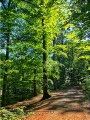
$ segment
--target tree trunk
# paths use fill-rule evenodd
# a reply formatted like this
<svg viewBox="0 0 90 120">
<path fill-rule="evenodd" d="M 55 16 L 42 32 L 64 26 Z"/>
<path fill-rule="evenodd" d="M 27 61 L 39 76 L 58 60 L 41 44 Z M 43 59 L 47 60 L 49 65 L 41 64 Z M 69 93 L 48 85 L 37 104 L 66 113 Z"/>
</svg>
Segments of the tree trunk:
<svg viewBox="0 0 90 120">
<path fill-rule="evenodd" d="M 36 69 L 34 69 L 34 75 L 33 86 L 34 92 L 34 96 L 37 96 L 36 85 Z"/>
<path fill-rule="evenodd" d="M 44 49 L 43 54 L 43 95 L 42 100 L 46 99 L 52 96 L 50 94 L 49 96 L 48 89 L 48 84 L 47 79 L 48 81 L 47 74 L 46 64 L 47 58 L 47 51 L 46 53 L 47 47 L 47 42 L 46 41 L 44 29 L 43 28 L 43 33 L 42 37 L 43 41 L 43 51 Z M 44 27 L 44 19 L 42 19 L 42 27 Z"/>
<path fill-rule="evenodd" d="M 7 86 L 7 75 L 8 69 L 6 65 L 5 68 L 3 80 L 3 84 L 2 95 L 2 99 L 1 106 L 5 106 L 6 104 L 6 100 Z M 10 30 L 8 30 L 7 35 L 7 40 L 6 53 L 6 60 L 5 60 L 6 62 L 9 58 L 9 49 L 10 35 Z M 9 26 L 8 25 L 8 27 L 9 27 Z"/>
<path fill-rule="evenodd" d="M 57 89 L 57 81 L 54 77 L 53 81 L 54 85 L 54 91 L 58 90 Z"/>
<path fill-rule="evenodd" d="M 54 87 L 54 91 L 58 90 L 57 89 L 57 82 L 55 76 L 54 78 L 52 74 L 52 79 Z M 56 56 L 53 52 L 53 58 L 52 58 L 54 62 L 56 60 Z M 53 48 L 55 45 L 55 38 L 53 41 Z M 53 74 L 55 71 L 55 67 L 53 65 Z"/>
</svg>

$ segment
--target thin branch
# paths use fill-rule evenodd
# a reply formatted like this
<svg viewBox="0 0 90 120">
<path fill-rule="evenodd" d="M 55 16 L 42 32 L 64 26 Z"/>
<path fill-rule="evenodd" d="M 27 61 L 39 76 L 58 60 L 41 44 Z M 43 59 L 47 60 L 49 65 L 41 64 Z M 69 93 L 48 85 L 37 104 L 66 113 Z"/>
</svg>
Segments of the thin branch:
<svg viewBox="0 0 90 120">
<path fill-rule="evenodd" d="M 6 8 L 2 0 L 0 0 L 0 1 L 2 4 L 4 8 L 5 10 Z"/>
<path fill-rule="evenodd" d="M 9 8 L 12 0 L 9 0 L 8 4 L 8 8 Z"/>
</svg>

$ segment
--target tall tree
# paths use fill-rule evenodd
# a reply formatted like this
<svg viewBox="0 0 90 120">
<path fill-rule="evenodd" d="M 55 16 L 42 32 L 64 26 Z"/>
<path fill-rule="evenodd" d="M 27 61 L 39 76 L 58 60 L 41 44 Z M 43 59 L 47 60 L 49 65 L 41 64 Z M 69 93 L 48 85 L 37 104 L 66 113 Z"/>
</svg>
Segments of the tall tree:
<svg viewBox="0 0 90 120">
<path fill-rule="evenodd" d="M 2 16 L 6 18 L 7 18 L 7 20 L 5 24 L 6 26 L 5 25 L 6 29 L 4 33 L 5 37 L 4 39 L 6 42 L 6 55 L 5 60 L 6 62 L 9 58 L 9 52 L 10 38 L 10 31 L 11 33 L 10 26 L 11 28 L 10 21 L 10 12 L 11 0 L 7 1 L 9 2 L 5 1 L 0 1 L 2 4 L 3 8 L 1 9 L 4 9 L 4 12 L 2 12 Z M 7 85 L 7 75 L 8 69 L 6 65 L 4 71 L 3 83 L 2 96 L 2 101 L 1 105 L 4 106 L 6 105 L 6 99 Z M 4 26 L 4 23 L 3 24 Z"/>
</svg>

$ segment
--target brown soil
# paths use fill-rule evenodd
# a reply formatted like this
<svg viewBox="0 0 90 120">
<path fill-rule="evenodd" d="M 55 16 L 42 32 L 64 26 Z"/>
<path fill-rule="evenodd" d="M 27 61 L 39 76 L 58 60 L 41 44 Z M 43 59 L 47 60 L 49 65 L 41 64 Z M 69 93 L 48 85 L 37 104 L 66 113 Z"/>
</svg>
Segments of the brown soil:
<svg viewBox="0 0 90 120">
<path fill-rule="evenodd" d="M 26 107 L 25 111 L 29 113 L 29 115 L 26 115 L 24 119 L 25 120 L 90 120 L 90 100 L 84 101 L 83 100 L 84 95 L 82 91 L 79 87 L 75 87 L 65 90 L 57 91 L 50 94 L 53 96 L 48 99 L 41 101 L 40 100 L 42 97 L 42 95 L 40 95 L 31 99 L 32 100 L 28 100 L 21 102 L 17 102 L 19 103 L 6 107 L 8 108 L 12 108 L 20 106 L 26 106 Z M 21 119 L 23 120 L 23 118 Z"/>
</svg>

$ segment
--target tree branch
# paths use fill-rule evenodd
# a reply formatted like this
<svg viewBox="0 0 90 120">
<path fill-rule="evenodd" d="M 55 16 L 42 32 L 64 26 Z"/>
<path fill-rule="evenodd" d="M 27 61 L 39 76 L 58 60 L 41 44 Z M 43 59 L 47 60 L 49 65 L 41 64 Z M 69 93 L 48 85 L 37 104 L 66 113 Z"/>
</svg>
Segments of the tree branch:
<svg viewBox="0 0 90 120">
<path fill-rule="evenodd" d="M 5 10 L 6 8 L 3 1 L 1 0 L 0 1 L 2 4 L 4 8 Z"/>
<path fill-rule="evenodd" d="M 9 8 L 12 0 L 9 0 L 8 4 L 8 8 Z"/>
</svg>

